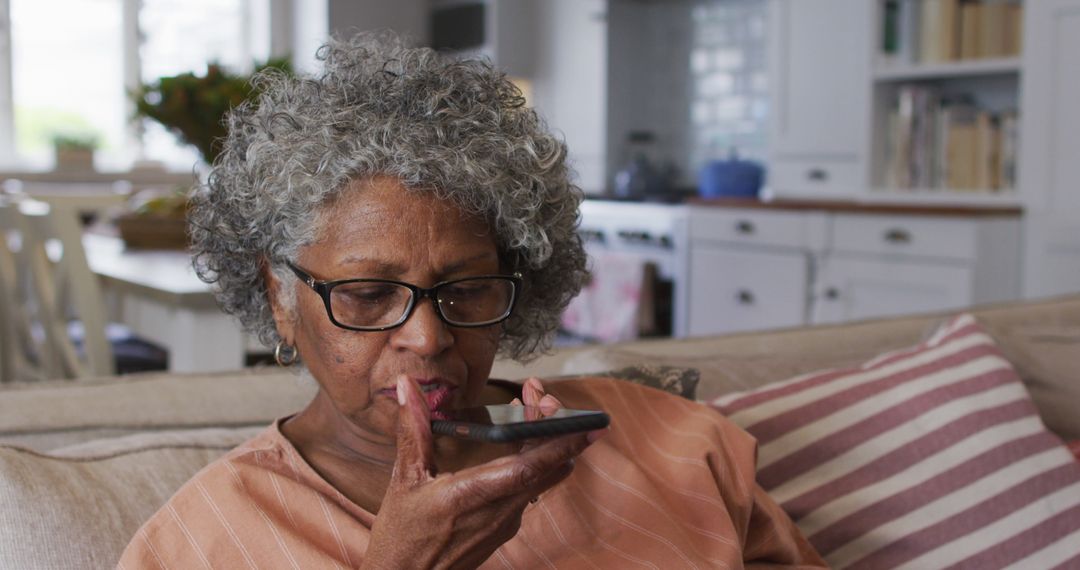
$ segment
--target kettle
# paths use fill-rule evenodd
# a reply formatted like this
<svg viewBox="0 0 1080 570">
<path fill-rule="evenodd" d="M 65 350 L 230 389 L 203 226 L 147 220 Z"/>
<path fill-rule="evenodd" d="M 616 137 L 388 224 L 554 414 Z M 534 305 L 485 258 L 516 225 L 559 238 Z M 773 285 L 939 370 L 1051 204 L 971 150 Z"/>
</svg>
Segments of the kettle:
<svg viewBox="0 0 1080 570">
<path fill-rule="evenodd" d="M 669 193 L 673 171 L 671 165 L 660 167 L 648 158 L 656 136 L 650 131 L 631 131 L 628 137 L 628 146 L 632 156 L 631 160 L 615 174 L 613 192 L 615 198 L 625 200 L 652 200 L 665 198 Z"/>
</svg>

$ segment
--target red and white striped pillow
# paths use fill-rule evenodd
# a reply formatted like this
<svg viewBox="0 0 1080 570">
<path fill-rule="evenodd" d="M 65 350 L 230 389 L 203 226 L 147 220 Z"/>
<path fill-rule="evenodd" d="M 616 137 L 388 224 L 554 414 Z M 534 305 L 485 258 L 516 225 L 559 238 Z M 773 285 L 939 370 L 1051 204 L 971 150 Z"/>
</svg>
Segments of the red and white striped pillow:
<svg viewBox="0 0 1080 570">
<path fill-rule="evenodd" d="M 964 314 L 946 323 L 927 341 L 915 347 L 882 355 L 856 368 L 815 372 L 754 390 L 720 397 L 711 404 L 756 437 L 759 443 L 758 483 L 785 509 L 827 561 L 836 568 L 937 568 L 953 566 L 995 568 L 1015 563 L 1024 568 L 1050 568 L 1062 564 L 1080 566 L 1080 466 L 1058 437 L 1045 429 L 1019 377 L 972 316 Z"/>
</svg>

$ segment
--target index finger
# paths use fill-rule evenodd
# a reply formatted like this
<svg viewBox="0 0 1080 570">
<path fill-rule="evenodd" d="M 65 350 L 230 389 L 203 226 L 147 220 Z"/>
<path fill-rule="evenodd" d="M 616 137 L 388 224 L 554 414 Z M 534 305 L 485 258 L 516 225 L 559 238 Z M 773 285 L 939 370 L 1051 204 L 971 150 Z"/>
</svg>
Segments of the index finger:
<svg viewBox="0 0 1080 570">
<path fill-rule="evenodd" d="M 419 386 L 403 374 L 397 380 L 398 417 L 396 458 L 392 476 L 392 482 L 412 486 L 428 481 L 435 476 L 433 441 L 430 423 L 430 410 L 421 395 Z"/>
</svg>

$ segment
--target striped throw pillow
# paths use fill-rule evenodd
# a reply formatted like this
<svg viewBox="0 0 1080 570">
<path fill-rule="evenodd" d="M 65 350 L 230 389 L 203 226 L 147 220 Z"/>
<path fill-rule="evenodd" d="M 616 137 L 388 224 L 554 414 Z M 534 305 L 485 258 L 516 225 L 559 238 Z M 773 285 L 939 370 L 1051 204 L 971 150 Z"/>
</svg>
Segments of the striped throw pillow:
<svg viewBox="0 0 1080 570">
<path fill-rule="evenodd" d="M 880 356 L 855 368 L 817 372 L 715 400 L 712 405 L 756 437 L 759 443 L 758 482 L 789 514 L 828 562 L 836 568 L 995 568 L 1015 564 L 1022 568 L 1080 567 L 1080 465 L 1057 436 L 1045 429 L 1019 377 L 971 315 L 961 315 L 944 324 L 924 344 Z"/>
</svg>

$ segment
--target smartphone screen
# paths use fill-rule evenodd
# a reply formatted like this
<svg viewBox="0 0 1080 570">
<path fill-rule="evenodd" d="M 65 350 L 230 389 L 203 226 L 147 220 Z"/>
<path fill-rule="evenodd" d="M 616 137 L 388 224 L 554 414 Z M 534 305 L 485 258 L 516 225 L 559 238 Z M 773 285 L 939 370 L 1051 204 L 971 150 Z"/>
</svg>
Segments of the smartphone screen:
<svg viewBox="0 0 1080 570">
<path fill-rule="evenodd" d="M 519 441 L 525 439 L 554 436 L 600 429 L 611 423 L 609 417 L 601 411 L 593 410 L 558 409 L 548 414 L 543 413 L 540 408 L 523 406 L 493 405 L 446 411 L 447 419 L 432 420 L 432 433 L 482 441 L 497 442 Z"/>
</svg>

